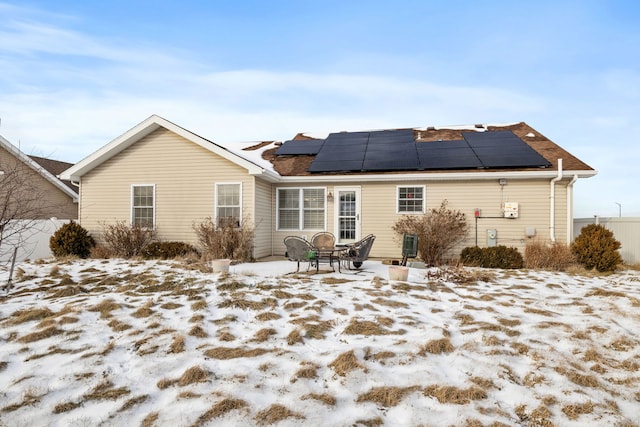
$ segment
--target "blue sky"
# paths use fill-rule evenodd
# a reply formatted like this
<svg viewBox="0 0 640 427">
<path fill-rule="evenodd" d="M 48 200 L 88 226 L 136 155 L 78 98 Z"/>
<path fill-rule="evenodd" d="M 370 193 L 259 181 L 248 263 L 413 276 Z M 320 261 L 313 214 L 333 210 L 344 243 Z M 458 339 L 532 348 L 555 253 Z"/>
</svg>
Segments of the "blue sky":
<svg viewBox="0 0 640 427">
<path fill-rule="evenodd" d="M 317 132 L 482 123 L 506 123 L 524 121 L 599 171 L 598 176 L 576 182 L 575 216 L 618 216 L 620 202 L 623 216 L 640 216 L 640 194 L 637 171 L 640 163 L 640 5 L 634 1 L 376 1 L 119 1 L 97 2 L 72 0 L 0 2 L 0 133 L 26 152 L 75 163 L 152 114 L 158 114 L 217 143 L 263 140 L 287 140 L 300 131 Z"/>
</svg>

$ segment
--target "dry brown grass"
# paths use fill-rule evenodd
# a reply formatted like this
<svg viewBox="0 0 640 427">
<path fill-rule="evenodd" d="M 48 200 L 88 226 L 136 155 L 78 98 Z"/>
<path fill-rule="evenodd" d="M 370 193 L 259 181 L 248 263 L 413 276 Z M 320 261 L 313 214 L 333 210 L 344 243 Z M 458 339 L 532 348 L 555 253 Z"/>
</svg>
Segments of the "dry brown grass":
<svg viewBox="0 0 640 427">
<path fill-rule="evenodd" d="M 84 399 L 89 400 L 116 400 L 121 397 L 130 394 L 130 389 L 126 387 L 115 388 L 112 382 L 108 380 L 106 380 L 99 384 L 90 391 L 83 396 Z"/>
<path fill-rule="evenodd" d="M 113 319 L 109 321 L 108 326 L 115 332 L 121 332 L 129 329 L 133 327 L 132 326 L 116 319 Z"/>
<path fill-rule="evenodd" d="M 217 335 L 218 340 L 225 342 L 230 342 L 236 340 L 236 336 L 233 335 L 233 334 L 226 330 L 220 330 Z"/>
<path fill-rule="evenodd" d="M 294 329 L 289 333 L 287 337 L 287 341 L 288 345 L 293 345 L 297 343 L 302 343 L 304 342 L 303 338 L 299 329 Z"/>
<path fill-rule="evenodd" d="M 346 376 L 350 372 L 356 369 L 361 369 L 367 372 L 367 368 L 359 362 L 353 350 L 349 351 L 341 354 L 328 365 L 331 368 L 340 376 Z"/>
<path fill-rule="evenodd" d="M 255 318 L 260 321 L 264 321 L 275 320 L 282 318 L 279 314 L 269 311 L 258 314 L 258 315 L 255 316 Z"/>
<path fill-rule="evenodd" d="M 28 334 L 19 338 L 18 342 L 28 343 L 38 341 L 49 338 L 54 336 L 63 334 L 65 331 L 54 326 L 47 327 L 48 328 Z"/>
<path fill-rule="evenodd" d="M 352 319 L 345 329 L 343 333 L 350 335 L 400 335 L 407 332 L 401 329 L 396 331 L 386 329 L 382 327 L 377 323 L 372 321 L 363 321 Z"/>
<path fill-rule="evenodd" d="M 192 302 L 191 309 L 195 311 L 203 310 L 207 308 L 207 304 L 206 300 L 202 299 L 198 299 L 198 300 L 193 303 Z"/>
<path fill-rule="evenodd" d="M 394 308 L 409 308 L 408 304 L 403 302 L 390 299 L 380 298 L 381 297 L 371 300 L 372 303 L 389 307 Z"/>
<path fill-rule="evenodd" d="M 474 400 L 479 400 L 487 398 L 487 393 L 479 387 L 475 386 L 463 389 L 453 386 L 430 385 L 424 389 L 424 395 L 436 398 L 440 403 L 455 404 L 461 405 L 469 403 Z"/>
<path fill-rule="evenodd" d="M 554 370 L 561 374 L 566 376 L 570 381 L 580 386 L 586 387 L 599 388 L 601 387 L 601 384 L 595 376 L 591 375 L 585 375 L 573 370 L 569 370 L 563 367 L 559 367 Z"/>
<path fill-rule="evenodd" d="M 117 310 L 118 310 L 122 307 L 112 299 L 107 299 L 95 305 L 88 308 L 87 310 L 91 312 L 98 312 L 101 314 L 101 318 L 105 319 L 111 317 L 111 312 Z"/>
<path fill-rule="evenodd" d="M 357 419 L 354 425 L 360 427 L 358 426 L 371 427 L 378 427 L 384 425 L 384 420 L 379 417 L 375 417 L 377 418 L 367 419 Z"/>
<path fill-rule="evenodd" d="M 69 402 L 59 403 L 54 406 L 53 411 L 54 414 L 58 414 L 68 412 L 73 410 L 83 405 L 79 402 Z"/>
<path fill-rule="evenodd" d="M 311 399 L 319 401 L 326 405 L 331 406 L 335 406 L 337 401 L 335 397 L 327 393 L 320 394 L 314 393 L 310 393 L 305 395 L 304 395 L 299 399 L 304 400 L 306 400 Z"/>
<path fill-rule="evenodd" d="M 178 380 L 178 385 L 182 387 L 195 383 L 206 382 L 209 376 L 208 372 L 199 366 L 194 366 L 187 369 L 183 374 Z"/>
<path fill-rule="evenodd" d="M 276 329 L 270 328 L 265 328 L 261 329 L 255 333 L 253 339 L 250 341 L 255 342 L 262 343 L 266 341 L 270 338 L 278 333 Z"/>
<path fill-rule="evenodd" d="M 245 401 L 241 399 L 225 398 L 215 404 L 208 410 L 199 417 L 195 424 L 197 426 L 202 425 L 213 419 L 218 418 L 232 411 L 236 410 L 240 410 L 249 407 L 249 404 Z"/>
<path fill-rule="evenodd" d="M 194 325 L 191 329 L 188 334 L 195 337 L 200 338 L 207 338 L 208 336 L 207 332 L 199 325 Z"/>
<path fill-rule="evenodd" d="M 277 404 L 273 404 L 268 408 L 264 410 L 257 413 L 254 419 L 258 425 L 271 425 L 288 418 L 294 418 L 300 420 L 306 419 L 303 415 L 294 412 L 282 405 Z"/>
<path fill-rule="evenodd" d="M 54 313 L 48 308 L 36 307 L 17 311 L 12 314 L 8 323 L 11 325 L 15 325 L 37 320 L 40 321 L 46 318 L 54 316 Z"/>
<path fill-rule="evenodd" d="M 299 379 L 303 378 L 304 379 L 313 379 L 318 377 L 317 372 L 319 367 L 312 363 L 307 362 L 303 362 L 303 366 L 296 372 L 290 382 L 295 382 Z"/>
<path fill-rule="evenodd" d="M 426 356 L 428 354 L 435 354 L 450 353 L 454 351 L 455 349 L 449 338 L 442 338 L 429 341 L 420 348 L 418 355 L 422 356 Z"/>
<path fill-rule="evenodd" d="M 156 411 L 149 413 L 143 420 L 141 424 L 141 427 L 157 427 L 156 423 L 159 418 L 159 413 Z"/>
<path fill-rule="evenodd" d="M 420 389 L 420 386 L 411 386 L 409 387 L 376 387 L 363 394 L 358 396 L 356 402 L 360 403 L 369 401 L 384 407 L 392 407 L 398 405 L 406 395 Z"/>
<path fill-rule="evenodd" d="M 56 299 L 73 296 L 83 293 L 88 293 L 88 290 L 80 286 L 67 286 L 62 289 L 56 290 L 46 297 L 46 299 Z"/>
<path fill-rule="evenodd" d="M 129 399 L 121 406 L 118 412 L 123 412 L 130 409 L 135 406 L 141 404 L 145 402 L 149 399 L 150 395 L 139 395 L 141 396 L 136 396 Z"/>
<path fill-rule="evenodd" d="M 254 348 L 250 349 L 246 348 L 217 347 L 216 347 L 217 348 L 207 349 L 204 353 L 206 357 L 210 357 L 216 359 L 225 360 L 230 359 L 247 357 L 248 358 L 257 357 L 272 351 L 270 350 L 259 348 Z"/>
<path fill-rule="evenodd" d="M 585 414 L 589 414 L 593 412 L 594 406 L 593 402 L 589 401 L 584 403 L 576 404 L 568 404 L 562 406 L 562 411 L 569 419 L 573 420 L 577 419 L 581 415 Z"/>
<path fill-rule="evenodd" d="M 260 311 L 265 309 L 269 307 L 274 308 L 277 304 L 277 300 L 268 298 L 260 301 L 254 301 L 241 298 L 237 297 L 239 298 L 228 299 L 218 304 L 218 308 L 236 308 L 244 310 L 249 310 Z"/>
<path fill-rule="evenodd" d="M 154 311 L 150 308 L 155 305 L 153 301 L 151 300 L 150 300 L 138 309 L 131 314 L 133 317 L 138 318 L 144 318 L 149 317 L 154 314 Z"/>
<path fill-rule="evenodd" d="M 168 352 L 172 354 L 179 353 L 181 353 L 185 351 L 185 337 L 181 335 L 176 335 L 173 339 Z"/>
</svg>

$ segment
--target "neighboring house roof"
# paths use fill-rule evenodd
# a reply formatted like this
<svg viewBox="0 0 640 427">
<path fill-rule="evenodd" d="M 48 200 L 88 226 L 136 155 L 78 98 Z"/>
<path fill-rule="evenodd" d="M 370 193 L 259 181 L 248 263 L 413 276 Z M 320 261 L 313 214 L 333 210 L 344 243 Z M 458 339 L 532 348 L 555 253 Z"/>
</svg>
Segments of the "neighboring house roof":
<svg viewBox="0 0 640 427">
<path fill-rule="evenodd" d="M 83 175 L 124 150 L 161 127 L 177 134 L 188 140 L 246 169 L 249 174 L 260 176 L 270 181 L 277 181 L 277 175 L 268 167 L 268 163 L 261 159 L 250 160 L 248 156 L 243 156 L 237 152 L 217 144 L 183 128 L 157 115 L 153 115 L 76 164 L 70 168 L 59 174 L 59 178 L 77 182 Z"/>
<path fill-rule="evenodd" d="M 520 123 L 501 125 L 475 125 L 397 129 L 380 131 L 346 132 L 317 136 L 301 133 L 283 144 L 273 144 L 267 147 L 262 147 L 263 157 L 272 163 L 275 171 L 286 179 L 326 181 L 339 179 L 357 174 L 359 180 L 414 179 L 420 174 L 429 179 L 489 179 L 499 175 L 505 177 L 555 177 L 558 173 L 559 159 L 562 159 L 563 173 L 580 177 L 590 177 L 598 172 L 565 150 L 525 123 Z M 409 151 L 406 150 L 406 139 L 398 142 L 398 152 L 404 151 L 417 157 L 420 149 L 430 148 L 426 144 L 437 142 L 439 148 L 451 148 L 450 156 L 454 156 L 461 144 L 475 136 L 477 131 L 491 137 L 495 135 L 509 135 L 532 149 L 541 162 L 525 164 L 516 161 L 514 166 L 485 167 L 481 164 L 473 167 L 455 166 L 455 162 L 447 167 L 439 167 L 432 163 L 429 167 L 419 166 L 384 170 L 366 169 L 339 170 L 314 172 L 313 162 L 319 155 L 319 147 L 326 151 L 326 146 L 342 147 L 338 144 L 325 144 L 326 141 L 341 139 L 347 144 L 361 144 L 360 148 L 365 151 L 371 147 L 362 142 L 374 134 L 380 138 L 388 134 L 387 146 L 394 147 L 392 139 L 400 135 L 410 138 Z M 350 153 L 359 152 L 357 148 Z M 286 150 L 280 149 L 287 146 Z M 393 156 L 393 151 L 388 152 Z"/>
<path fill-rule="evenodd" d="M 73 199 L 74 203 L 78 201 L 78 193 L 71 185 L 56 177 L 57 171 L 64 167 L 67 168 L 73 164 L 34 156 L 29 156 L 25 154 L 18 148 L 0 135 L 0 147 L 13 154 L 18 159 L 35 171 L 52 184 Z"/>
<path fill-rule="evenodd" d="M 29 157 L 47 171 L 54 176 L 56 176 L 72 166 L 73 166 L 73 163 L 64 162 L 41 157 L 37 156 L 29 155 Z M 61 180 L 65 185 L 75 192 L 77 187 L 72 184 L 70 180 Z"/>
</svg>

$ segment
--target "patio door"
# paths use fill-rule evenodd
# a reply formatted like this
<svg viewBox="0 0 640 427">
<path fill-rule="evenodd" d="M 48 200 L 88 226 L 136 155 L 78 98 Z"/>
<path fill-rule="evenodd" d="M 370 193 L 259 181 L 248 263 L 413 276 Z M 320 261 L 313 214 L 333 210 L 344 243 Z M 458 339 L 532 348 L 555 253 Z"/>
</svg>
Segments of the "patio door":
<svg viewBox="0 0 640 427">
<path fill-rule="evenodd" d="M 334 187 L 335 199 L 335 229 L 336 243 L 341 244 L 350 243 L 358 241 L 360 237 L 360 187 Z"/>
</svg>

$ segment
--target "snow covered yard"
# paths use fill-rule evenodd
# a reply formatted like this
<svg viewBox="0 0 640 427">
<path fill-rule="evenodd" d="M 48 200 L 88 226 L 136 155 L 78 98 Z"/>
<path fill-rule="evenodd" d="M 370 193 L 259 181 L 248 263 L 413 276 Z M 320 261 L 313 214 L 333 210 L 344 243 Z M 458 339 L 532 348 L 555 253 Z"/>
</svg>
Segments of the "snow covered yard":
<svg viewBox="0 0 640 427">
<path fill-rule="evenodd" d="M 387 265 L 368 260 L 360 273 L 291 274 L 296 264 L 282 261 L 234 265 L 228 274 L 210 273 L 181 261 L 127 261 L 111 259 L 19 263 L 19 278 L 9 292 L 0 292 L 0 426 L 204 426 L 209 425 L 422 426 L 640 426 L 640 276 L 632 271 L 601 277 L 583 277 L 560 273 L 533 271 L 411 269 L 408 282 L 388 281 Z M 0 284 L 5 285 L 9 272 L 0 268 Z"/>
</svg>

